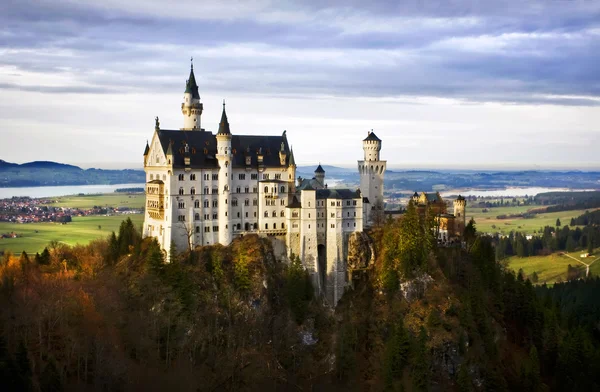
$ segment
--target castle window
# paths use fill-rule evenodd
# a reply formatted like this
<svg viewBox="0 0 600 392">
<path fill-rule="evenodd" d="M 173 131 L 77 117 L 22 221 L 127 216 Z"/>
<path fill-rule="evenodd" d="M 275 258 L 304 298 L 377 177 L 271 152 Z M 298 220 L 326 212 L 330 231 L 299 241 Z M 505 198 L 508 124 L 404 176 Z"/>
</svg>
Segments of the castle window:
<svg viewBox="0 0 600 392">
<path fill-rule="evenodd" d="M 191 174 L 190 176 L 190 180 L 193 181 L 197 180 L 196 179 L 196 175 L 195 174 Z"/>
<path fill-rule="evenodd" d="M 264 189 L 264 193 L 268 193 L 268 189 L 269 190 L 267 186 L 265 186 Z"/>
<path fill-rule="evenodd" d="M 308 229 L 312 228 L 311 227 L 310 223 L 308 226 Z"/>
<path fill-rule="evenodd" d="M 218 232 L 219 231 L 219 227 L 217 226 L 213 226 L 213 232 Z"/>
<path fill-rule="evenodd" d="M 269 215 L 267 211 L 264 212 L 264 217 L 267 218 L 269 217 Z"/>
<path fill-rule="evenodd" d="M 258 224 L 256 223 L 253 224 L 253 229 L 256 230 L 257 230 L 258 226 Z"/>
<path fill-rule="evenodd" d="M 179 174 L 178 178 L 179 180 L 180 181 L 184 181 L 184 174 Z"/>
<path fill-rule="evenodd" d="M 341 206 L 341 202 L 339 201 L 337 201 L 336 204 L 336 206 L 339 206 L 337 207 Z"/>
<path fill-rule="evenodd" d="M 356 212 L 354 212 L 354 217 L 356 217 Z"/>
<path fill-rule="evenodd" d="M 204 232 L 210 232 L 210 227 L 205 227 L 204 230 Z M 207 243 L 208 245 L 208 240 Z"/>
<path fill-rule="evenodd" d="M 213 213 L 213 219 L 217 219 L 217 213 Z"/>
<path fill-rule="evenodd" d="M 196 226 L 196 233 L 199 233 L 200 231 L 200 227 L 198 226 Z"/>
<path fill-rule="evenodd" d="M 280 187 L 280 192 L 283 193 L 285 193 L 285 187 L 283 186 Z"/>
<path fill-rule="evenodd" d="M 276 211 L 273 211 L 272 213 L 272 217 L 277 217 L 277 215 Z"/>
<path fill-rule="evenodd" d="M 257 214 L 256 210 L 253 214 L 253 215 L 256 219 L 257 216 Z"/>
<path fill-rule="evenodd" d="M 247 232 L 250 228 L 250 225 L 247 221 L 244 226 L 244 228 Z"/>
<path fill-rule="evenodd" d="M 253 205 L 256 206 L 258 205 L 258 200 L 257 199 L 253 199 Z"/>
<path fill-rule="evenodd" d="M 347 206 L 350 206 L 350 202 L 349 199 L 346 203 Z"/>
<path fill-rule="evenodd" d="M 204 177 L 203 177 L 205 181 L 208 181 L 210 179 L 210 175 L 208 174 L 204 174 Z"/>
<path fill-rule="evenodd" d="M 212 174 L 212 180 L 218 180 L 218 174 Z"/>
<path fill-rule="evenodd" d="M 331 203 L 331 206 L 335 206 L 335 202 L 333 200 Z"/>
<path fill-rule="evenodd" d="M 275 179 L 280 180 L 281 178 L 281 174 L 275 174 Z"/>
<path fill-rule="evenodd" d="M 335 228 L 335 224 L 331 224 L 330 226 L 331 228 Z"/>
<path fill-rule="evenodd" d="M 178 208 L 182 209 L 185 208 L 185 202 L 181 202 L 181 200 L 178 204 Z"/>
<path fill-rule="evenodd" d="M 237 187 L 236 189 L 236 193 L 241 193 L 241 187 Z"/>
<path fill-rule="evenodd" d="M 238 204 L 238 203 L 237 199 L 232 199 L 232 206 L 237 206 Z"/>
<path fill-rule="evenodd" d="M 212 205 L 214 207 L 218 207 L 218 202 L 217 200 L 213 200 Z"/>
<path fill-rule="evenodd" d="M 348 218 L 350 215 L 350 213 L 348 211 L 347 214 Z"/>
<path fill-rule="evenodd" d="M 245 212 L 245 217 L 248 218 L 248 212 Z"/>
<path fill-rule="evenodd" d="M 194 204 L 194 208 L 199 208 L 200 206 L 200 202 L 199 200 L 195 200 Z"/>
<path fill-rule="evenodd" d="M 269 179 L 269 175 L 268 173 L 264 173 L 263 176 L 263 180 L 267 180 Z"/>
<path fill-rule="evenodd" d="M 283 199 L 280 200 L 280 205 L 283 206 L 285 205 L 285 200 Z"/>
<path fill-rule="evenodd" d="M 309 212 L 308 214 L 308 218 L 311 218 L 311 214 Z"/>
<path fill-rule="evenodd" d="M 354 222 L 354 227 L 356 227 L 356 222 Z"/>
<path fill-rule="evenodd" d="M 265 223 L 265 229 L 268 229 L 268 223 Z"/>
<path fill-rule="evenodd" d="M 224 187 L 224 192 L 226 192 L 230 189 L 229 188 L 226 184 Z"/>
<path fill-rule="evenodd" d="M 245 206 L 249 206 L 250 204 L 250 203 L 249 199 L 245 199 L 244 204 Z"/>
<path fill-rule="evenodd" d="M 280 212 L 280 217 L 285 217 L 285 212 L 283 211 Z"/>
<path fill-rule="evenodd" d="M 205 208 L 208 208 L 209 206 L 209 201 L 207 200 L 205 200 L 204 203 L 203 202 Z"/>
<path fill-rule="evenodd" d="M 208 214 L 204 214 L 204 218 L 205 220 L 209 220 L 210 219 L 210 215 Z"/>
<path fill-rule="evenodd" d="M 238 180 L 245 180 L 245 174 L 239 174 L 238 178 L 240 179 Z"/>
<path fill-rule="evenodd" d="M 249 193 L 249 187 L 245 187 L 245 193 Z"/>
<path fill-rule="evenodd" d="M 218 194 L 218 188 L 214 187 L 213 189 L 212 187 L 212 194 Z"/>
<path fill-rule="evenodd" d="M 195 195 L 195 189 L 193 186 L 190 190 L 190 194 L 193 195 Z"/>
<path fill-rule="evenodd" d="M 184 194 L 184 190 L 185 189 L 181 188 L 179 190 L 179 195 L 183 195 Z"/>
<path fill-rule="evenodd" d="M 151 179 L 149 180 L 153 180 L 154 176 L 153 174 L 150 174 L 149 178 Z"/>
<path fill-rule="evenodd" d="M 253 180 L 257 180 L 258 178 L 258 174 L 254 173 L 251 174 L 251 179 Z"/>
<path fill-rule="evenodd" d="M 253 187 L 253 193 L 257 193 L 257 187 Z"/>
<path fill-rule="evenodd" d="M 195 218 L 196 222 L 198 220 L 200 220 L 200 214 L 198 213 L 195 214 Z"/>
<path fill-rule="evenodd" d="M 240 216 L 240 212 L 237 212 L 237 216 L 239 219 Z"/>
<path fill-rule="evenodd" d="M 330 216 L 332 218 L 336 217 L 335 216 L 335 213 L 331 213 Z"/>
<path fill-rule="evenodd" d="M 208 187 L 204 187 L 204 194 L 209 194 L 209 188 Z"/>
<path fill-rule="evenodd" d="M 294 218 L 298 218 L 298 213 L 299 212 L 295 211 L 293 212 L 292 213 L 292 217 Z"/>
<path fill-rule="evenodd" d="M 237 226 L 237 230 L 241 230 L 241 224 L 238 223 Z"/>
<path fill-rule="evenodd" d="M 185 222 L 185 215 L 179 215 L 178 217 L 178 221 L 183 222 Z"/>
<path fill-rule="evenodd" d="M 355 199 L 353 202 L 354 207 L 355 206 L 357 205 L 357 201 Z"/>
</svg>

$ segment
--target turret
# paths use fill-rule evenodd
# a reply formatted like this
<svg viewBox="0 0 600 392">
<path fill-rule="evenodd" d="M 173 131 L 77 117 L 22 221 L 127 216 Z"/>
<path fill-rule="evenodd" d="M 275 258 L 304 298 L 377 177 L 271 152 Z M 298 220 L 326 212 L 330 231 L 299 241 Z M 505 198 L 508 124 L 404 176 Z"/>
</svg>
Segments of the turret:
<svg viewBox="0 0 600 392">
<path fill-rule="evenodd" d="M 200 101 L 200 98 L 192 64 L 189 78 L 186 82 L 186 88 L 184 93 L 183 102 L 181 106 L 183 117 L 184 115 L 184 121 L 183 130 L 201 130 L 201 116 L 203 109 L 203 105 Z"/>
<path fill-rule="evenodd" d="M 372 220 L 373 210 L 381 211 L 384 207 L 383 193 L 384 183 L 384 175 L 386 168 L 386 161 L 380 161 L 380 153 L 382 142 L 371 129 L 363 142 L 364 160 L 358 161 L 358 167 L 360 178 L 360 189 L 363 197 L 367 199 L 369 204 L 363 207 L 364 220 L 363 224 L 366 226 L 370 224 Z"/>
<path fill-rule="evenodd" d="M 325 172 L 321 165 L 319 164 L 314 173 L 315 174 L 315 178 L 319 183 L 321 187 L 324 187 L 325 179 Z"/>
<path fill-rule="evenodd" d="M 363 139 L 364 161 L 380 161 L 381 140 L 375 135 L 373 131 L 369 131 L 367 138 Z"/>
<path fill-rule="evenodd" d="M 143 157 L 144 155 L 144 166 L 146 166 L 147 165 L 147 161 L 150 147 L 149 149 L 149 147 L 148 140 L 144 151 Z"/>
<path fill-rule="evenodd" d="M 219 196 L 218 204 L 219 218 L 219 242 L 223 245 L 228 245 L 232 242 L 233 227 L 230 221 L 231 217 L 231 186 L 232 158 L 231 143 L 232 137 L 225 109 L 225 102 L 223 102 L 223 108 L 221 120 L 219 126 L 219 130 L 216 136 L 217 142 L 217 152 L 216 156 L 219 166 L 218 182 L 219 186 L 218 192 Z"/>
<path fill-rule="evenodd" d="M 462 236 L 464 229 L 466 225 L 466 199 L 460 195 L 453 202 L 454 207 L 455 225 L 455 235 Z"/>
</svg>

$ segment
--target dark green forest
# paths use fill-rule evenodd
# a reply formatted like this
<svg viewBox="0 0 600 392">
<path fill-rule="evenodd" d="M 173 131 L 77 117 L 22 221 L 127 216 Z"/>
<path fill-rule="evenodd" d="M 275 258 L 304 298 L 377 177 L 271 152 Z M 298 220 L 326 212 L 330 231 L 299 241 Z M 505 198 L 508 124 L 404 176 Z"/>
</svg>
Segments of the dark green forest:
<svg viewBox="0 0 600 392">
<path fill-rule="evenodd" d="M 229 246 L 208 246 L 172 256 L 172 263 L 164 263 L 165 255 L 153 239 L 142 239 L 131 221 L 124 221 L 118 233 L 84 246 L 69 247 L 59 243 L 51 243 L 42 254 L 30 259 L 27 255 L 5 255 L 0 266 L 0 376 L 4 390 L 29 391 L 90 390 L 114 391 L 163 390 L 200 391 L 231 390 L 482 391 L 600 391 L 599 279 L 580 280 L 539 288 L 496 263 L 494 239 L 474 236 L 475 226 L 471 223 L 466 248 L 437 248 L 431 231 L 432 219 L 419 217 L 410 204 L 404 218 L 369 231 L 376 253 L 373 267 L 351 273 L 352 283 L 334 311 L 314 295 L 308 276 L 296 256 L 289 264 L 276 261 L 270 241 L 253 235 L 237 239 Z"/>
</svg>

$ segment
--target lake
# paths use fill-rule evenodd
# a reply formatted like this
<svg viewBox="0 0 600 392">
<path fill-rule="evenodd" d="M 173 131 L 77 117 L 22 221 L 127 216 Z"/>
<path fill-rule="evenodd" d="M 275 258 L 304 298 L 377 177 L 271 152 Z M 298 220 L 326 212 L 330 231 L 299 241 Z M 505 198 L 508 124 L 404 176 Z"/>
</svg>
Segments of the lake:
<svg viewBox="0 0 600 392">
<path fill-rule="evenodd" d="M 530 187 L 525 188 L 512 188 L 489 190 L 455 190 L 440 192 L 440 194 L 444 197 L 455 195 L 483 197 L 515 197 L 534 196 L 540 193 L 551 192 L 587 191 L 594 191 L 594 189 L 580 189 L 558 188 Z"/>
<path fill-rule="evenodd" d="M 140 183 L 131 183 L 127 184 L 101 185 L 56 186 L 28 187 L 6 188 L 0 188 L 0 199 L 9 198 L 16 196 L 28 196 L 34 198 L 53 197 L 80 194 L 90 194 L 113 193 L 116 189 L 123 188 L 144 188 L 146 184 Z"/>
</svg>

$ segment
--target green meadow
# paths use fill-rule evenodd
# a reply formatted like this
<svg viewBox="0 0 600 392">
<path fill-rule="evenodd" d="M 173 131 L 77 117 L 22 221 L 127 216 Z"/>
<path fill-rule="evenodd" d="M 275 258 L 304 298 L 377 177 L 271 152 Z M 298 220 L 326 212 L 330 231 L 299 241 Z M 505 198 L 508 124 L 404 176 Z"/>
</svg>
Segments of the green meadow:
<svg viewBox="0 0 600 392">
<path fill-rule="evenodd" d="M 58 241 L 69 245 L 86 244 L 95 239 L 107 237 L 112 231 L 118 232 L 119 227 L 122 221 L 130 217 L 134 223 L 136 227 L 140 228 L 143 223 L 144 214 L 133 214 L 129 215 L 101 216 L 100 215 L 81 217 L 72 217 L 73 221 L 66 224 L 41 222 L 43 223 L 34 223 L 20 224 L 16 223 L 0 222 L 0 233 L 4 234 L 14 232 L 18 234 L 20 238 L 8 238 L 0 239 L 0 250 L 10 251 L 14 253 L 20 253 L 24 251 L 28 253 L 32 253 L 41 252 L 50 241 Z"/>
<path fill-rule="evenodd" d="M 526 206 L 504 207 L 489 208 L 487 212 L 482 212 L 482 208 L 470 208 L 467 205 L 467 220 L 472 217 L 476 222 L 477 230 L 482 233 L 493 233 L 508 234 L 512 231 L 518 231 L 528 235 L 538 231 L 545 226 L 555 226 L 557 218 L 561 220 L 561 226 L 569 225 L 571 218 L 577 217 L 583 214 L 587 210 L 576 210 L 546 213 L 537 214 L 532 218 L 497 219 L 496 217 L 500 215 L 507 215 L 523 213 L 531 209 L 540 208 L 537 206 Z"/>
<path fill-rule="evenodd" d="M 58 207 L 82 208 L 84 209 L 96 206 L 106 207 L 104 206 L 117 207 L 142 208 L 144 206 L 145 196 L 143 193 L 136 194 L 116 193 L 111 194 L 78 195 L 50 198 L 56 202 L 48 203 L 47 206 Z"/>
<path fill-rule="evenodd" d="M 522 269 L 526 276 L 530 277 L 535 271 L 538 276 L 538 284 L 547 283 L 552 283 L 566 280 L 568 264 L 585 272 L 585 265 L 559 253 L 555 253 L 545 256 L 536 256 L 519 258 L 515 256 L 508 258 L 506 261 L 508 267 L 516 272 Z M 600 248 L 597 248 L 594 256 L 587 258 L 580 258 L 581 254 L 586 252 L 585 249 L 567 254 L 588 264 L 596 258 L 600 256 Z M 600 274 L 600 259 L 590 266 L 590 273 L 596 275 Z"/>
</svg>

